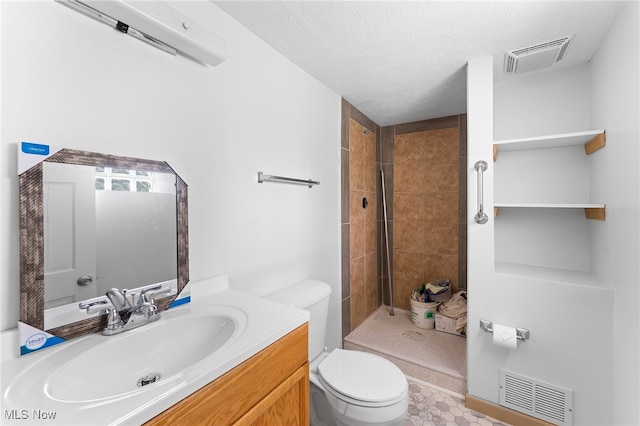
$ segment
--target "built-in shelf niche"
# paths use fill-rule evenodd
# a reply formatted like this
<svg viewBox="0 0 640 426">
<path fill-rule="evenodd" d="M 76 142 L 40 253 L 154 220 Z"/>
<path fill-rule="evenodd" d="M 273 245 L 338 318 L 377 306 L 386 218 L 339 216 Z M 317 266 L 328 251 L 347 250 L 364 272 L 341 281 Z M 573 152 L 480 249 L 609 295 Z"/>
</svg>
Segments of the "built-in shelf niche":
<svg viewBox="0 0 640 426">
<path fill-rule="evenodd" d="M 606 136 L 603 130 L 590 131 L 497 141 L 493 145 L 494 163 L 495 268 L 497 273 L 579 285 L 602 286 L 602 282 L 590 273 L 592 249 L 590 219 L 605 220 L 605 204 L 599 200 L 592 200 L 590 155 L 606 145 Z"/>
<path fill-rule="evenodd" d="M 586 218 L 590 219 L 605 220 L 605 203 L 593 203 L 589 201 L 589 191 L 590 181 L 588 167 L 588 160 L 583 157 L 592 154 L 606 145 L 606 135 L 604 130 L 589 131 L 496 141 L 493 146 L 493 160 L 497 163 L 501 152 L 504 161 L 511 161 L 511 167 L 507 166 L 506 178 L 499 177 L 500 169 L 496 163 L 496 192 L 494 207 L 494 216 L 498 215 L 500 208 L 559 208 L 584 209 Z M 527 180 L 527 173 L 536 174 L 535 179 L 539 181 L 538 184 L 530 182 L 529 188 L 518 186 L 519 183 Z M 583 149 L 584 155 L 579 154 Z"/>
</svg>

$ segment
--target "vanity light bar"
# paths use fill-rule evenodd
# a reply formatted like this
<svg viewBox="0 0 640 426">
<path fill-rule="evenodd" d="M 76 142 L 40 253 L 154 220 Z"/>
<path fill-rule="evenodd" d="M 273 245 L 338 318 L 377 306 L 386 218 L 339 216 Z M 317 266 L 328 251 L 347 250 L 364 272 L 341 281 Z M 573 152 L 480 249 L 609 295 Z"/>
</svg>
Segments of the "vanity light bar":
<svg viewBox="0 0 640 426">
<path fill-rule="evenodd" d="M 106 24 L 122 32 L 147 43 L 153 46 L 173 55 L 177 55 L 177 50 L 153 38 L 148 36 L 132 27 L 109 16 L 87 5 L 75 0 L 56 0 L 56 1 L 69 7 L 72 9 L 98 21 Z"/>
<path fill-rule="evenodd" d="M 226 56 L 226 42 L 217 36 L 165 4 L 157 1 L 152 2 L 123 0 L 90 1 L 84 0 L 55 0 L 70 8 L 173 55 L 179 52 L 191 59 L 214 66 L 224 61 Z"/>
</svg>

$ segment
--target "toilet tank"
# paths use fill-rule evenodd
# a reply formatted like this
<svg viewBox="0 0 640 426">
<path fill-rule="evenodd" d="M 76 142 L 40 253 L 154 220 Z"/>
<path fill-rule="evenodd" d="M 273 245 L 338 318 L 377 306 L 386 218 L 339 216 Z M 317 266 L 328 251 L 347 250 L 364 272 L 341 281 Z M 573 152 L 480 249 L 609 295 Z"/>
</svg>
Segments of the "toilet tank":
<svg viewBox="0 0 640 426">
<path fill-rule="evenodd" d="M 331 289 L 327 283 L 317 280 L 310 279 L 286 287 L 263 297 L 267 299 L 308 311 L 310 315 L 309 324 L 309 362 L 320 354 L 325 346 L 325 339 Z"/>
</svg>

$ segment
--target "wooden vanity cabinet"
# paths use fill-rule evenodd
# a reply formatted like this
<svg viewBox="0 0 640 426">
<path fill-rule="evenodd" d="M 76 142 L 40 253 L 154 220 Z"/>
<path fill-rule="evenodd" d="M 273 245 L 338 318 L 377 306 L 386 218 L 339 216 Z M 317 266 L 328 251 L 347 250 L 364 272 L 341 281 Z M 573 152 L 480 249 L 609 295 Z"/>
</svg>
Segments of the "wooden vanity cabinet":
<svg viewBox="0 0 640 426">
<path fill-rule="evenodd" d="M 249 359 L 155 417 L 145 424 L 149 426 L 166 425 L 284 425 L 298 425 L 305 426 L 309 424 L 309 379 L 308 356 L 308 325 L 305 323 Z"/>
</svg>

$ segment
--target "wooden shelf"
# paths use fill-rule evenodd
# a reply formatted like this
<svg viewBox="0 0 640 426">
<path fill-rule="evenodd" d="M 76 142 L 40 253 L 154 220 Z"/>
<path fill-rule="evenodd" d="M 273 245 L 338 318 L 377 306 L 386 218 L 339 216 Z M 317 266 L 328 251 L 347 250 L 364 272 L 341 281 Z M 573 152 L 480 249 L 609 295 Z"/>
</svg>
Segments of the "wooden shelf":
<svg viewBox="0 0 640 426">
<path fill-rule="evenodd" d="M 588 219 L 605 220 L 605 214 L 606 208 L 605 204 L 595 204 L 591 203 L 577 204 L 565 204 L 559 203 L 555 204 L 551 203 L 494 203 L 494 217 L 498 216 L 499 208 L 527 208 L 566 209 L 585 209 L 585 217 Z"/>
<path fill-rule="evenodd" d="M 605 146 L 606 144 L 606 135 L 604 130 L 594 130 L 592 131 L 578 132 L 543 136 L 495 141 L 493 147 L 493 160 L 496 161 L 500 151 L 509 151 L 554 148 L 578 145 L 585 145 L 585 154 L 589 155 Z"/>
</svg>

